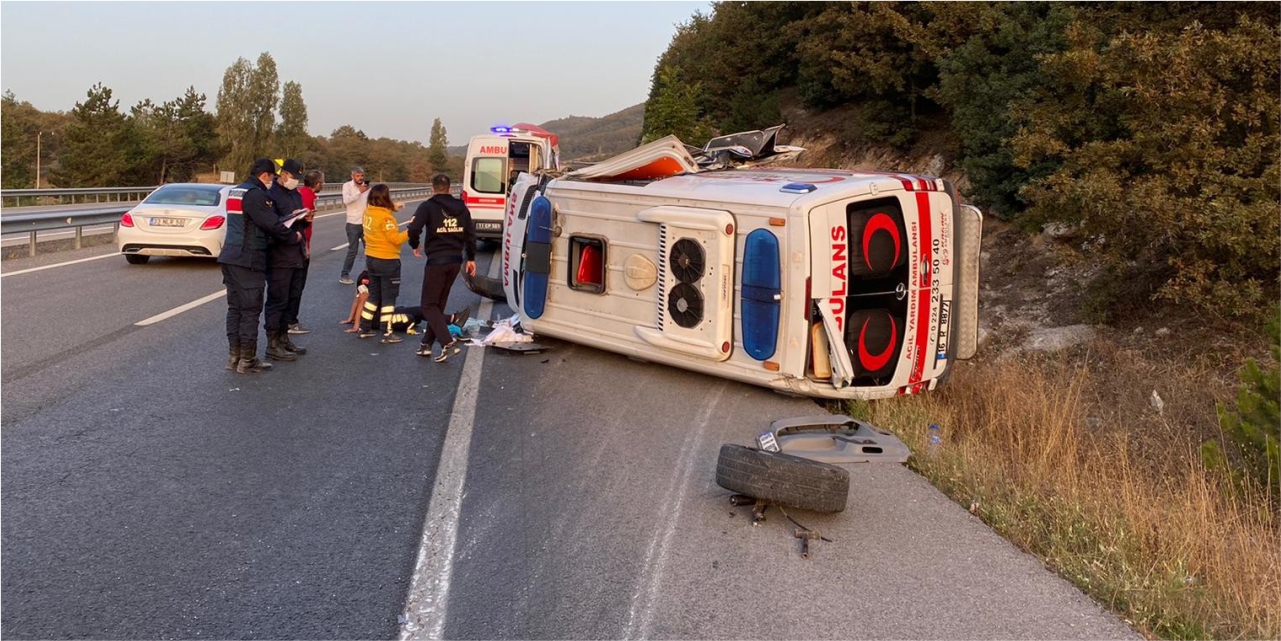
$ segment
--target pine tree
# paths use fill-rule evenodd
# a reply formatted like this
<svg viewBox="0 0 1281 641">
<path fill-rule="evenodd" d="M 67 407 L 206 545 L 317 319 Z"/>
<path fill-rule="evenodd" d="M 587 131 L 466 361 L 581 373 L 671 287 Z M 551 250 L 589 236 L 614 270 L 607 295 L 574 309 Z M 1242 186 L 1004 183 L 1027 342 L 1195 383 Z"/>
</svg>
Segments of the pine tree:
<svg viewBox="0 0 1281 641">
<path fill-rule="evenodd" d="M 67 129 L 59 167 L 56 174 L 59 184 L 89 187 L 119 185 L 127 175 L 129 170 L 128 157 L 131 145 L 129 127 L 126 117 L 118 110 L 119 100 L 112 101 L 112 90 L 98 82 L 88 91 L 86 101 L 77 103 L 71 112 L 71 122 Z"/>
<path fill-rule="evenodd" d="M 442 124 L 440 118 L 435 118 L 431 129 L 428 152 L 428 160 L 434 172 L 442 172 L 447 170 L 448 160 L 447 150 L 448 144 L 447 133 L 445 128 Z"/>
</svg>

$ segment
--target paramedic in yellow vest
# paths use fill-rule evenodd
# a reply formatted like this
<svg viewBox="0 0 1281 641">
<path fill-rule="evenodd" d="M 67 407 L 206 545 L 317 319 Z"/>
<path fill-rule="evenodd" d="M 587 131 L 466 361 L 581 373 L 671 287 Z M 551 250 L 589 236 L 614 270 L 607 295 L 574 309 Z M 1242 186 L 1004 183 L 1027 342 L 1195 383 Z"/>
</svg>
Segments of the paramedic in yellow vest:
<svg viewBox="0 0 1281 641">
<path fill-rule="evenodd" d="M 389 188 L 384 184 L 376 184 L 369 191 L 368 202 L 363 218 L 363 235 L 366 246 L 366 270 L 370 276 L 369 295 L 361 314 L 359 339 L 377 336 L 379 327 L 383 328 L 382 343 L 399 343 L 402 339 L 391 330 L 391 318 L 399 291 L 401 279 L 400 250 L 408 237 L 407 232 L 401 230 L 393 214 L 404 206 L 391 200 Z"/>
</svg>

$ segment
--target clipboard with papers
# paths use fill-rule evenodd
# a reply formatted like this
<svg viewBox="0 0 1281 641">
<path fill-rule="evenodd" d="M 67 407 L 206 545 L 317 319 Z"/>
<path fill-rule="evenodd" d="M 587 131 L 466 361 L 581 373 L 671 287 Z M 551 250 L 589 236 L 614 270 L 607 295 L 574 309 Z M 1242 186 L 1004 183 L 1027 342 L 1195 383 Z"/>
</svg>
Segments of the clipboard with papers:
<svg viewBox="0 0 1281 641">
<path fill-rule="evenodd" d="M 290 213 L 287 217 L 281 219 L 281 223 L 290 229 L 298 221 L 305 217 L 310 211 L 306 208 L 299 208 Z"/>
</svg>

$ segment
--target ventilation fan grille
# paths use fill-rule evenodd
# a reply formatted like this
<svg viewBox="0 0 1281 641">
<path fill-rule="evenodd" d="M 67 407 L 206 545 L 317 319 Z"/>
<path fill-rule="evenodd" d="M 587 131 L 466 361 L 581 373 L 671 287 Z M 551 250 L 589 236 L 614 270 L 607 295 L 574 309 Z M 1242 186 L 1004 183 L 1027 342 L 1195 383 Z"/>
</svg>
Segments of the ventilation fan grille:
<svg viewBox="0 0 1281 641">
<path fill-rule="evenodd" d="M 670 267 L 673 275 L 682 283 L 693 283 L 702 278 L 705 273 L 706 259 L 703 247 L 695 240 L 688 238 L 682 238 L 673 244 L 669 253 Z"/>
<path fill-rule="evenodd" d="M 667 302 L 667 311 L 679 326 L 689 329 L 696 327 L 703 320 L 704 310 L 703 296 L 696 286 L 688 283 L 678 283 L 670 292 Z"/>
</svg>

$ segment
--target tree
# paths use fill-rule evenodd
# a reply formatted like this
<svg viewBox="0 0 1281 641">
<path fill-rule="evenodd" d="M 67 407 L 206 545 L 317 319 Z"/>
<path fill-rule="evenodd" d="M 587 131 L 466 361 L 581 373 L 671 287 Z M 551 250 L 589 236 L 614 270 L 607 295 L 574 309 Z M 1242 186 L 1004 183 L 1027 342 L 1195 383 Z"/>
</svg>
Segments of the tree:
<svg viewBox="0 0 1281 641">
<path fill-rule="evenodd" d="M 129 174 L 129 156 L 132 145 L 130 138 L 130 125 L 126 118 L 118 109 L 119 100 L 112 101 L 112 90 L 99 83 L 89 89 L 85 102 L 77 103 L 70 113 L 71 121 L 67 128 L 59 168 L 56 173 L 59 184 L 89 187 L 118 185 Z"/>
<path fill-rule="evenodd" d="M 174 101 L 176 115 L 189 146 L 189 153 L 184 161 L 175 163 L 172 174 L 175 180 L 189 180 L 195 173 L 197 168 L 212 166 L 222 153 L 222 145 L 217 135 L 215 117 L 206 110 L 206 95 L 195 91 L 194 87 L 189 87 L 183 96 Z"/>
<path fill-rule="evenodd" d="M 1066 28 L 1075 10 L 1069 5 L 1053 3 L 996 3 L 972 5 L 968 3 L 941 3 L 930 7 L 936 19 L 954 24 L 965 22 L 960 12 L 969 11 L 976 26 L 960 44 L 939 59 L 940 79 L 935 96 L 950 111 L 952 131 L 958 136 L 963 156 L 959 164 L 971 184 L 967 195 L 987 213 L 1008 219 L 1023 211 L 1028 203 L 1020 193 L 1023 186 L 1052 172 L 1057 166 L 1052 162 L 1042 162 L 1023 167 L 1016 164 L 1008 141 L 1017 133 L 1010 107 L 1040 86 L 1042 79 L 1039 59 L 1043 56 L 1060 53 L 1066 48 Z"/>
<path fill-rule="evenodd" d="M 283 157 L 298 157 L 305 149 L 309 138 L 307 131 L 308 118 L 306 105 L 303 99 L 301 86 L 298 82 L 288 81 L 283 86 L 283 93 L 280 105 L 280 114 L 281 122 L 276 131 L 276 145 Z"/>
<path fill-rule="evenodd" d="M 440 118 L 435 118 L 432 125 L 429 142 L 428 155 L 428 160 L 434 172 L 445 172 L 448 162 L 447 150 L 448 144 L 446 128 L 442 124 Z"/>
<path fill-rule="evenodd" d="M 649 142 L 668 135 L 675 135 L 687 144 L 703 144 L 711 137 L 711 129 L 700 116 L 697 100 L 700 85 L 691 85 L 683 81 L 675 67 L 665 66 L 656 70 L 654 88 L 646 105 L 642 142 Z"/>
<path fill-rule="evenodd" d="M 269 156 L 275 125 L 275 112 L 280 92 L 275 62 L 269 53 L 264 52 L 259 57 L 256 65 L 243 58 L 239 59 L 225 71 L 217 99 L 217 132 L 227 149 L 224 162 L 231 170 L 239 172 L 247 170 L 255 158 Z"/>
<path fill-rule="evenodd" d="M 39 130 L 37 118 L 38 111 L 27 102 L 19 102 L 11 91 L 6 91 L 0 101 L 0 143 L 4 188 L 30 188 L 35 184 L 36 140 Z"/>
<path fill-rule="evenodd" d="M 1281 144 L 1281 101 L 1276 90 L 1281 78 L 1281 39 L 1274 18 L 1254 19 L 1250 5 L 1226 8 L 1238 16 L 1235 24 L 1216 14 L 1220 7 L 1193 5 L 1218 29 L 1177 14 L 1162 22 L 1160 8 L 1103 6 L 1082 13 L 1069 28 L 1065 52 L 1044 57 L 1040 69 L 1042 81 L 1032 96 L 1013 110 L 1018 132 L 1012 139 L 1015 161 L 1026 168 L 1037 162 L 1055 162 L 1057 170 L 1025 187 L 1031 220 L 1054 220 L 1080 226 L 1094 240 L 1106 270 L 1098 282 L 1099 309 L 1121 310 L 1159 298 L 1216 317 L 1258 317 L 1275 297 L 1281 253 L 1281 166 L 1276 151 Z"/>
<path fill-rule="evenodd" d="M 131 109 L 133 141 L 130 175 L 142 183 L 189 181 L 195 173 L 198 166 L 212 163 L 216 157 L 218 148 L 213 117 L 204 110 L 205 96 L 196 92 L 194 87 L 189 87 L 184 95 L 157 105 L 147 98 Z"/>
</svg>

